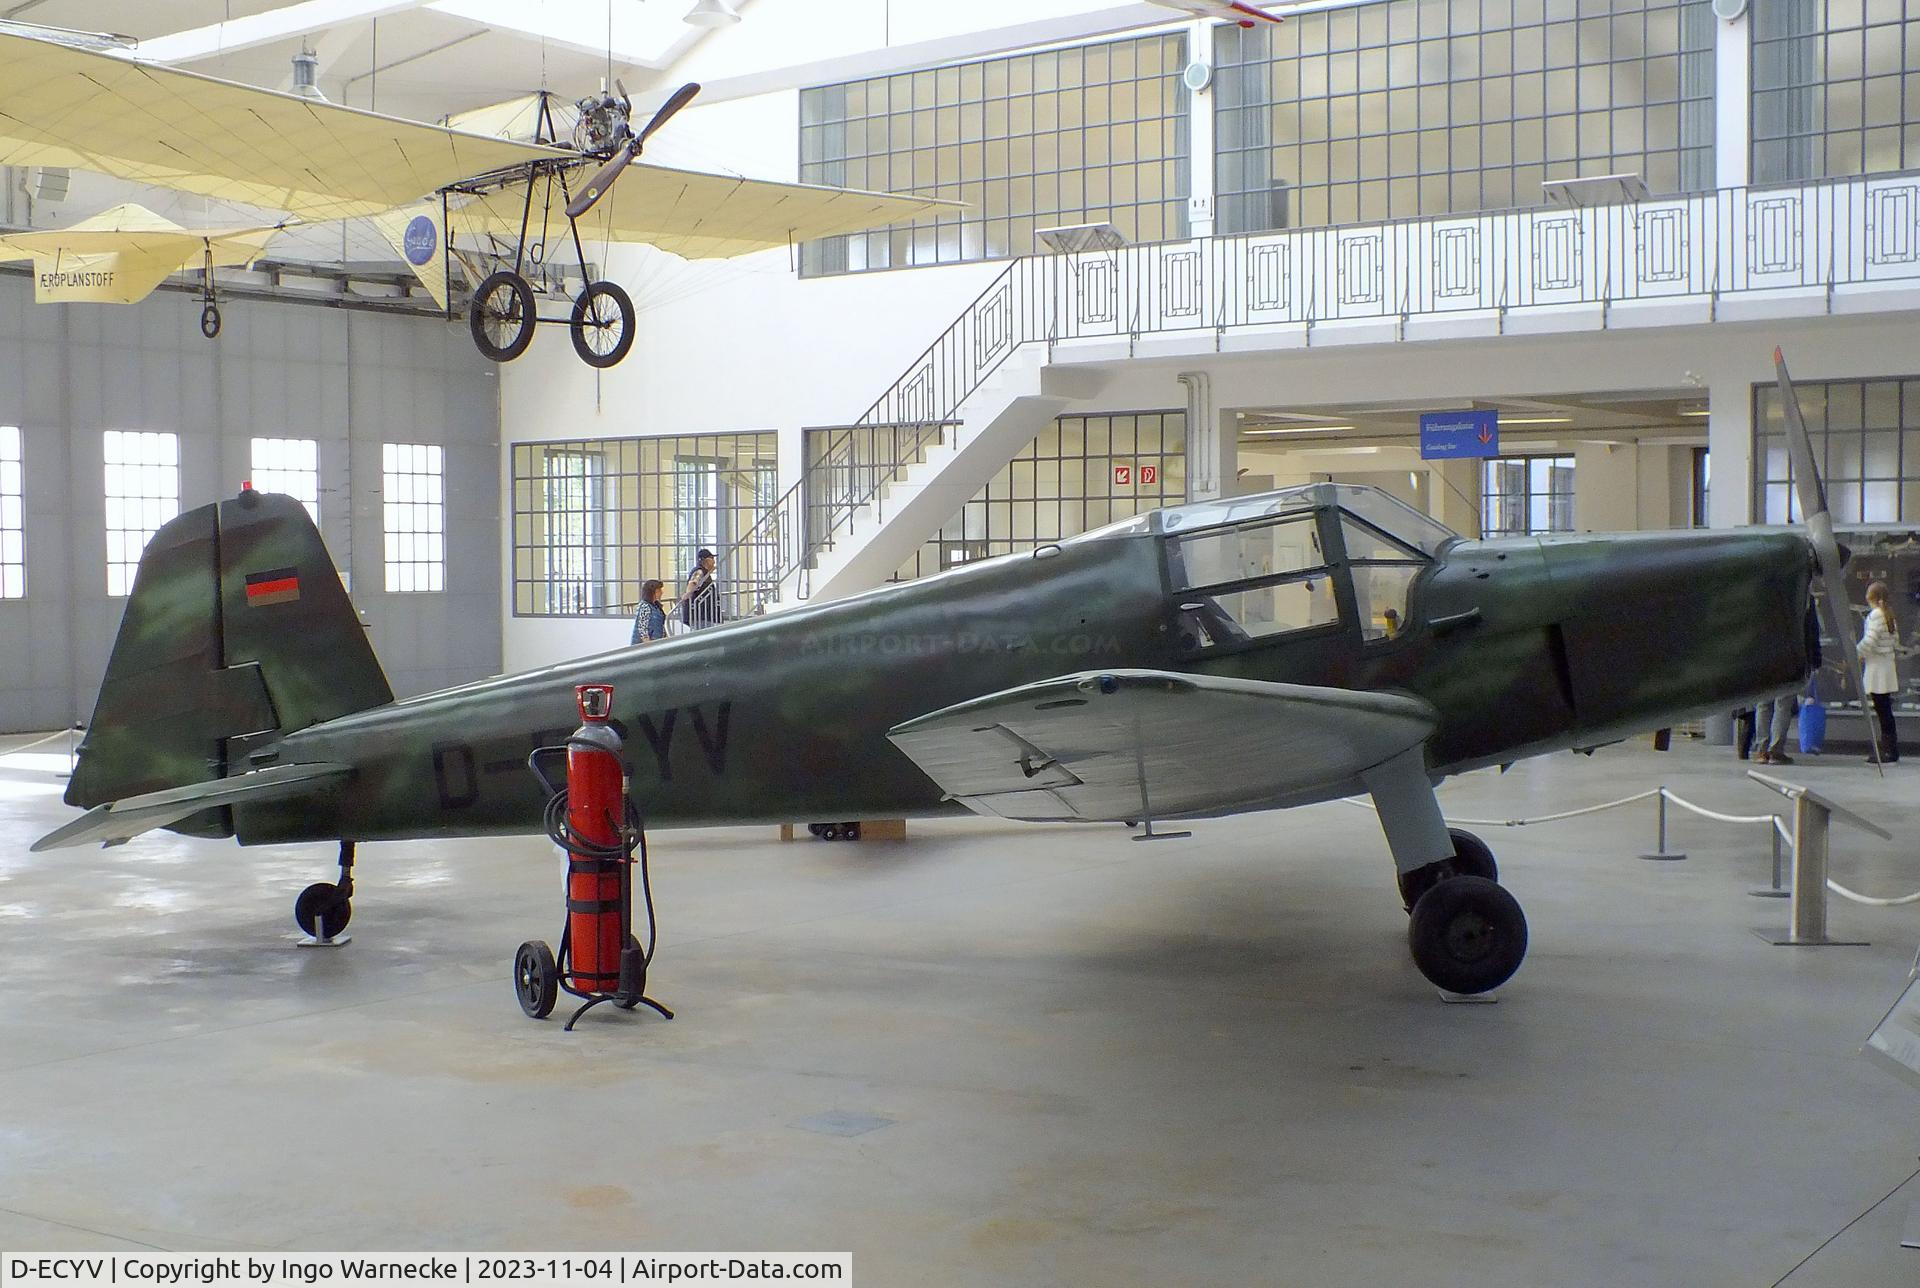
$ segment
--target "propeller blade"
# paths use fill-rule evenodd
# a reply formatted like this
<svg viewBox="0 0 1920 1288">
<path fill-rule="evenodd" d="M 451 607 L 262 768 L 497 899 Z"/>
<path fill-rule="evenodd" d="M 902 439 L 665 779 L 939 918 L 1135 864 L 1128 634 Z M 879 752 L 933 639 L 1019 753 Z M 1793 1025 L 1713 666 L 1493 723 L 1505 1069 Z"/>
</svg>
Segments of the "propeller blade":
<svg viewBox="0 0 1920 1288">
<path fill-rule="evenodd" d="M 656 112 L 649 122 L 639 133 L 635 147 L 637 152 L 653 134 L 690 103 L 700 93 L 702 86 L 698 83 L 687 83 L 679 88 Z"/>
<path fill-rule="evenodd" d="M 570 219 L 577 219 L 589 211 L 605 194 L 624 169 L 633 161 L 639 150 L 638 140 L 630 139 L 589 178 L 586 185 L 567 203 L 566 213 Z"/>
<path fill-rule="evenodd" d="M 1882 755 L 1876 723 L 1868 707 L 1863 674 L 1843 577 L 1844 557 L 1835 535 L 1825 493 L 1793 384 L 1780 348 L 1776 347 L 1774 358 L 1795 485 L 1805 526 L 1820 566 L 1822 585 L 1821 604 L 1826 627 L 1837 643 L 1843 659 L 1844 673 L 1861 700 L 1874 763 L 1881 766 Z"/>
</svg>

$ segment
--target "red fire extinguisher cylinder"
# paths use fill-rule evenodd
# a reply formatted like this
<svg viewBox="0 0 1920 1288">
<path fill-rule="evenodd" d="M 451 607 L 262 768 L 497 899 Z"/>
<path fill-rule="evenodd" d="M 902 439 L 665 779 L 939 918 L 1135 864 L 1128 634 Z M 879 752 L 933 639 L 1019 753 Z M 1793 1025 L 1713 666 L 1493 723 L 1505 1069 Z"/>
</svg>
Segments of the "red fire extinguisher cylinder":
<svg viewBox="0 0 1920 1288">
<path fill-rule="evenodd" d="M 628 933 L 624 891 L 626 858 L 623 829 L 626 807 L 622 738 L 610 724 L 613 690 L 607 685 L 580 685 L 575 692 L 583 724 L 567 740 L 568 826 L 574 838 L 594 854 L 569 853 L 568 900 L 571 986 L 585 993 L 614 993 L 621 987 L 621 960 Z"/>
</svg>

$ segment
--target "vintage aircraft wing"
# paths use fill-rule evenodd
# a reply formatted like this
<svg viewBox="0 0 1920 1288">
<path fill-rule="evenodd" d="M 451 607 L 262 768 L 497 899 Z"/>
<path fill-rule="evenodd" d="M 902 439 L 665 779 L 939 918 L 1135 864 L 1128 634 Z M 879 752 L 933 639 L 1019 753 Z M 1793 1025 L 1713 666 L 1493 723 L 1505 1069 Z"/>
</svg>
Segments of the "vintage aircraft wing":
<svg viewBox="0 0 1920 1288">
<path fill-rule="evenodd" d="M 620 242 L 645 243 L 688 259 L 729 258 L 813 239 L 877 228 L 938 213 L 957 214 L 964 204 L 929 198 L 874 193 L 681 170 L 636 161 L 580 223 L 583 235 Z M 513 238 L 519 234 L 526 197 L 526 188 L 517 186 L 475 198 L 459 206 L 452 216 L 456 231 Z M 536 193 L 531 227 L 564 228 L 563 201 L 558 187 Z"/>
<path fill-rule="evenodd" d="M 455 181 L 544 157 L 571 157 L 567 151 L 419 123 L 213 78 L 180 69 L 12 33 L 0 33 L 0 164 L 71 167 L 324 220 L 372 215 L 414 200 Z"/>
<path fill-rule="evenodd" d="M 262 803 L 305 794 L 319 784 L 351 775 L 352 766 L 328 763 L 282 765 L 127 798 L 95 806 L 85 814 L 37 840 L 30 848 L 34 853 L 97 841 L 110 845 L 121 843 L 146 831 L 166 826 L 210 808 L 246 803 Z"/>
<path fill-rule="evenodd" d="M 978 813 L 1025 820 L 1136 820 L 1212 814 L 1323 798 L 1356 789 L 1359 774 L 1426 740 L 1438 719 L 1429 703 L 1404 695 L 1143 670 L 1078 673 L 1020 687 L 943 709 L 894 727 L 888 737 L 953 798 Z"/>
<path fill-rule="evenodd" d="M 64 229 L 0 234 L 0 260 L 33 260 L 37 301 L 50 302 L 82 300 L 130 304 L 144 298 L 171 274 L 211 262 L 217 267 L 249 264 L 260 256 L 267 242 L 283 230 L 284 224 L 218 229 L 186 229 L 131 202 L 116 207 Z"/>
</svg>

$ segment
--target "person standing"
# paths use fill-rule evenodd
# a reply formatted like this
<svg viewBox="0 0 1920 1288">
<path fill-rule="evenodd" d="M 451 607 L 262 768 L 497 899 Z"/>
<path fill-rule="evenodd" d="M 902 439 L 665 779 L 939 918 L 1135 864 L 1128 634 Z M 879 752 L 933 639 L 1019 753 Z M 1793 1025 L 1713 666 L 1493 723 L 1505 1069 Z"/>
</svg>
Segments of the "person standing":
<svg viewBox="0 0 1920 1288">
<path fill-rule="evenodd" d="M 666 638 L 666 613 L 660 601 L 664 583 L 657 579 L 648 579 L 641 586 L 641 601 L 635 618 L 631 643 L 636 644 L 655 642 Z"/>
<path fill-rule="evenodd" d="M 717 586 L 714 577 L 716 559 L 713 551 L 703 547 L 697 551 L 695 568 L 689 573 L 680 601 L 678 612 L 682 623 L 689 629 L 697 629 L 718 624 L 719 619 Z"/>
<path fill-rule="evenodd" d="M 1794 710 L 1795 697 L 1789 693 L 1771 702 L 1758 703 L 1753 713 L 1754 760 L 1761 764 L 1789 765 L 1795 763 L 1786 751 L 1786 742 Z"/>
<path fill-rule="evenodd" d="M 1899 756 L 1897 733 L 1892 710 L 1892 698 L 1899 688 L 1896 659 L 1900 652 L 1898 632 L 1893 619 L 1888 588 L 1885 582 L 1875 581 L 1868 588 L 1866 594 L 1869 609 L 1858 648 L 1861 656 L 1863 686 L 1870 701 L 1880 733 L 1881 763 L 1897 763 Z"/>
</svg>

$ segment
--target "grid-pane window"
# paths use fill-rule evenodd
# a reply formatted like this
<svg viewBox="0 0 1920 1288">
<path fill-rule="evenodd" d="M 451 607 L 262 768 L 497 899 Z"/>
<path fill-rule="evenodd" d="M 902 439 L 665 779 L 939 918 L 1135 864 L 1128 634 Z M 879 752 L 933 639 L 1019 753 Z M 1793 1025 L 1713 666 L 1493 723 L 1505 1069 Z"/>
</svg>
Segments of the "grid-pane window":
<svg viewBox="0 0 1920 1288">
<path fill-rule="evenodd" d="M 970 561 L 1032 549 L 1186 499 L 1185 418 L 1181 412 L 1149 412 L 1060 418 L 1040 432 L 895 574 L 897 581 L 942 571 Z M 816 455 L 841 431 L 817 430 L 808 433 L 809 452 Z"/>
<path fill-rule="evenodd" d="M 107 579 L 109 596 L 124 596 L 130 591 L 143 550 L 156 531 L 178 514 L 180 494 L 179 445 L 177 434 L 161 432 L 106 431 L 102 439 L 105 468 L 105 528 L 107 547 Z"/>
<path fill-rule="evenodd" d="M 437 592 L 445 589 L 445 561 L 444 449 L 437 445 L 383 443 L 383 514 L 385 587 L 388 592 Z"/>
<path fill-rule="evenodd" d="M 318 442 L 311 439 L 256 438 L 251 439 L 250 482 L 256 490 L 289 495 L 303 504 L 317 526 L 319 520 L 318 498 L 319 492 Z"/>
<path fill-rule="evenodd" d="M 1483 462 L 1482 497 L 1482 536 L 1487 538 L 1573 531 L 1574 518 L 1574 458 L 1570 456 L 1519 456 L 1492 458 Z"/>
<path fill-rule="evenodd" d="M 670 607 L 693 567 L 696 550 L 703 547 L 722 552 L 746 536 L 777 499 L 777 434 L 743 433 L 633 439 L 516 443 L 512 446 L 514 613 L 523 616 L 629 616 L 636 610 L 644 580 L 661 579 Z M 750 576 L 755 559 L 729 561 L 721 576 Z M 776 551 L 770 548 L 758 565 L 770 569 Z"/>
<path fill-rule="evenodd" d="M 1221 234 L 1540 205 L 1543 181 L 1615 174 L 1638 174 L 1655 194 L 1712 187 L 1714 28 L 1709 0 L 1632 0 L 1609 5 L 1559 0 L 1376 0 L 1370 3 L 1288 15 L 1286 24 L 1216 27 L 1216 227 Z"/>
<path fill-rule="evenodd" d="M 1052 227 L 1110 222 L 1128 241 L 1150 242 L 1186 236 L 1188 191 L 1186 37 L 1177 33 L 1033 53 L 806 90 L 801 93 L 801 179 L 832 186 L 918 194 L 964 202 L 966 208 L 906 225 L 812 242 L 802 248 L 802 273 L 827 274 L 1010 257 L 1042 250 L 1035 232 Z"/>
<path fill-rule="evenodd" d="M 0 599 L 24 598 L 25 593 L 23 463 L 22 435 L 19 427 L 0 425 Z"/>
<path fill-rule="evenodd" d="M 1920 0 L 1758 0 L 1752 7 L 1752 166 L 1754 182 L 1769 183 L 1851 175 L 1920 167 L 1920 22 Z"/>
<path fill-rule="evenodd" d="M 1817 465 L 1824 480 L 1830 512 L 1837 525 L 1913 523 L 1920 520 L 1920 378 L 1818 382 L 1795 381 L 1796 392 Z M 1766 523 L 1802 522 L 1785 434 L 1782 406 L 1777 385 L 1765 384 L 1754 390 L 1756 517 Z"/>
</svg>

